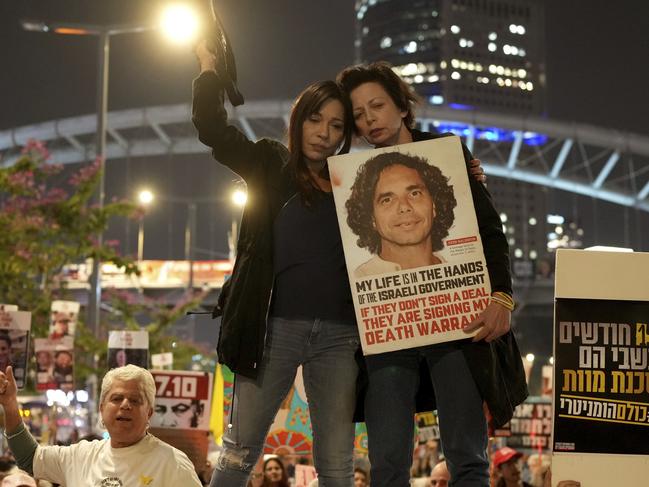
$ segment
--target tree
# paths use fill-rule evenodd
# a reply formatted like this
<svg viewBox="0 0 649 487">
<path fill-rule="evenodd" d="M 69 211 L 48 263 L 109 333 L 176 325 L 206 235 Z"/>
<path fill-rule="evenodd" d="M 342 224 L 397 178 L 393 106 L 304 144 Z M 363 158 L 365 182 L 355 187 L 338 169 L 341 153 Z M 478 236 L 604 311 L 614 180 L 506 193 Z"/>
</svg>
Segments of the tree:
<svg viewBox="0 0 649 487">
<path fill-rule="evenodd" d="M 100 208 L 92 201 L 99 180 L 101 167 L 100 161 L 84 165 L 71 173 L 59 165 L 48 163 L 50 156 L 43 143 L 31 140 L 24 148 L 20 157 L 13 165 L 0 168 L 0 293 L 0 303 L 17 304 L 20 309 L 32 311 L 32 337 L 47 337 L 50 318 L 50 307 L 53 299 L 65 299 L 67 294 L 64 281 L 60 277 L 64 266 L 97 258 L 124 268 L 127 274 L 138 273 L 137 265 L 132 259 L 120 255 L 116 248 L 116 242 L 106 241 L 99 245 L 96 236 L 105 230 L 110 220 L 117 217 L 134 218 L 139 216 L 140 208 L 127 201 L 110 201 Z M 138 313 L 144 315 L 144 324 L 150 332 L 151 351 L 156 352 L 171 345 L 171 340 L 163 337 L 169 326 L 190 307 L 197 306 L 202 298 L 202 293 L 190 293 L 171 309 L 149 299 L 136 304 L 126 293 L 113 293 L 107 298 L 127 327 L 140 327 L 135 320 Z M 77 379 L 84 379 L 89 372 L 100 372 L 105 368 L 106 342 L 102 338 L 111 324 L 108 320 L 102 323 L 103 332 L 96 336 L 85 327 L 82 318 L 77 326 L 76 349 L 83 352 L 84 360 L 77 360 Z M 175 352 L 182 356 L 196 350 L 179 343 Z"/>
<path fill-rule="evenodd" d="M 52 299 L 64 293 L 64 285 L 58 277 L 66 264 L 82 262 L 89 258 L 99 258 L 125 267 L 127 273 L 137 273 L 137 267 L 132 260 L 120 256 L 111 242 L 98 243 L 95 237 L 107 227 L 109 219 L 117 216 L 134 217 L 139 209 L 128 201 L 113 201 L 100 208 L 92 203 L 92 198 L 100 176 L 100 161 L 85 165 L 73 172 L 65 184 L 61 186 L 56 184 L 63 172 L 63 166 L 48 163 L 49 153 L 41 142 L 30 140 L 23 150 L 21 156 L 12 166 L 0 168 L 0 277 L 0 301 L 16 305 L 23 309 L 32 311 L 32 332 L 37 336 L 46 336 L 49 320 L 49 310 Z"/>
</svg>

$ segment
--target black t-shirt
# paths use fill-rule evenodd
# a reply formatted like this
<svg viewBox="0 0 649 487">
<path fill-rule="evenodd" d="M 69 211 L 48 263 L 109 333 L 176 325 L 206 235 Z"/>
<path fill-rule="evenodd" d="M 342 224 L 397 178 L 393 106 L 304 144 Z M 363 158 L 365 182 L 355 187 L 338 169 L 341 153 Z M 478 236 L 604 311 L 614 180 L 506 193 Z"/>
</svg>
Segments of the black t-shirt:
<svg viewBox="0 0 649 487">
<path fill-rule="evenodd" d="M 323 319 L 343 321 L 355 324 L 353 305 L 333 196 L 331 193 L 316 191 L 311 207 L 307 207 L 299 195 L 294 195 L 281 210 L 274 224 L 274 268 L 275 280 L 270 315 L 291 319 Z"/>
</svg>

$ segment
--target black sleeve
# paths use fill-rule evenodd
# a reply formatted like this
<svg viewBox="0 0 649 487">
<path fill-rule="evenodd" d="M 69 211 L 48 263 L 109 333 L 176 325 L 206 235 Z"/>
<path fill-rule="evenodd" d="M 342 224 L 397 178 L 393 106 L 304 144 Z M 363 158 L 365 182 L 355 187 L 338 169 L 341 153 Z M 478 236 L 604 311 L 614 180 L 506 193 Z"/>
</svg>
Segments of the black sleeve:
<svg viewBox="0 0 649 487">
<path fill-rule="evenodd" d="M 227 112 L 224 106 L 224 90 L 216 73 L 209 71 L 200 74 L 193 82 L 192 115 L 192 121 L 198 132 L 198 138 L 204 144 L 212 148 L 212 153 L 215 159 L 228 167 L 247 181 L 262 169 L 262 165 L 275 161 L 281 165 L 287 159 L 287 149 L 278 142 L 266 139 L 262 139 L 256 142 L 249 140 L 246 135 L 237 128 L 227 123 Z"/>
<path fill-rule="evenodd" d="M 490 195 L 485 186 L 471 175 L 469 169 L 469 163 L 473 156 L 468 148 L 462 144 L 465 161 L 478 224 L 491 283 L 492 291 L 501 291 L 512 294 L 512 288 L 508 242 L 502 228 L 502 223 Z"/>
</svg>

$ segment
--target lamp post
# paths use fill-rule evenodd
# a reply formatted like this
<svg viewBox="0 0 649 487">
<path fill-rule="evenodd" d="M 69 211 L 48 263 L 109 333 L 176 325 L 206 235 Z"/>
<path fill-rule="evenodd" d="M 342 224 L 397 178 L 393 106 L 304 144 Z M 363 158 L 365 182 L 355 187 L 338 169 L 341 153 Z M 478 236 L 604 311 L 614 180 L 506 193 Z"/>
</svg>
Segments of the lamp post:
<svg viewBox="0 0 649 487">
<path fill-rule="evenodd" d="M 197 208 L 196 203 L 192 202 L 187 205 L 188 214 L 185 232 L 185 258 L 188 262 L 189 270 L 188 289 L 193 289 L 194 285 L 194 280 L 193 265 L 195 258 L 194 254 L 196 227 L 196 216 Z"/>
<path fill-rule="evenodd" d="M 139 265 L 143 259 L 144 233 L 144 215 L 143 213 L 139 220 L 138 235 L 138 250 L 137 254 Z M 150 190 L 141 190 L 138 194 L 138 201 L 145 207 L 152 203 L 154 199 L 154 194 Z"/>
<path fill-rule="evenodd" d="M 115 35 L 140 33 L 162 28 L 169 38 L 178 41 L 190 41 L 192 33 L 196 33 L 199 25 L 196 15 L 191 13 L 189 7 L 174 5 L 164 11 L 160 24 L 132 25 L 128 24 L 112 25 L 101 25 L 80 23 L 48 22 L 37 20 L 24 20 L 20 22 L 24 30 L 36 32 L 66 35 L 90 35 L 98 37 L 97 117 L 96 150 L 96 158 L 99 162 L 100 176 L 98 186 L 98 207 L 103 209 L 105 196 L 105 177 L 104 173 L 106 153 L 106 132 L 110 38 Z M 90 281 L 90 292 L 88 306 L 88 322 L 93 332 L 97 335 L 99 330 L 101 297 L 102 292 L 101 281 L 101 263 L 99 258 L 94 258 Z M 103 243 L 103 231 L 97 235 L 97 242 L 100 247 Z"/>
</svg>

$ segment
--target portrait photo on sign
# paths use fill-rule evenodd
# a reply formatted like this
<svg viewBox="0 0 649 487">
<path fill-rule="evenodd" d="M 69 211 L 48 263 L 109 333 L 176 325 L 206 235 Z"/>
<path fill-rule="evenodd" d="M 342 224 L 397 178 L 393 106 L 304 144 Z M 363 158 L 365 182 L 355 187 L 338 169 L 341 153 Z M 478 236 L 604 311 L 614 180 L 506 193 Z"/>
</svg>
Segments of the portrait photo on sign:
<svg viewBox="0 0 649 487">
<path fill-rule="evenodd" d="M 25 384 L 26 370 L 27 364 L 29 340 L 31 325 L 31 313 L 24 311 L 10 311 L 15 308 L 11 305 L 4 305 L 4 309 L 0 311 L 0 370 L 4 372 L 7 366 L 12 365 L 14 374 L 18 388 L 22 389 Z"/>
<path fill-rule="evenodd" d="M 193 429 L 208 431 L 209 427 L 210 405 L 212 385 L 211 374 L 200 372 L 172 371 L 164 371 L 152 370 L 156 385 L 156 399 L 154 412 L 150 420 L 151 426 L 155 428 Z"/>
<path fill-rule="evenodd" d="M 51 309 L 51 317 L 49 335 L 50 339 L 56 339 L 68 336 L 74 337 L 80 307 L 80 303 L 73 301 L 66 301 L 56 300 L 52 302 Z"/>
<path fill-rule="evenodd" d="M 131 364 L 144 368 L 148 368 L 149 350 L 149 339 L 148 332 L 144 330 L 139 331 L 123 330 L 113 330 L 109 332 L 108 347 L 108 355 L 107 359 L 109 369 Z"/>
<path fill-rule="evenodd" d="M 121 367 L 130 364 L 136 365 L 143 368 L 148 368 L 148 349 L 124 348 L 108 348 L 108 367 L 111 368 Z"/>
<path fill-rule="evenodd" d="M 36 358 L 36 389 L 40 391 L 52 389 L 72 390 L 74 387 L 74 341 L 72 337 L 57 338 L 59 339 L 40 338 L 34 339 L 34 351 Z"/>
<path fill-rule="evenodd" d="M 458 137 L 450 136 L 431 140 L 331 157 L 328 162 L 349 277 L 364 354 L 371 354 L 466 338 L 462 328 L 483 311 L 489 301 L 490 285 L 461 144 Z"/>
</svg>

